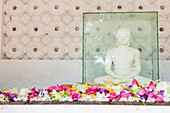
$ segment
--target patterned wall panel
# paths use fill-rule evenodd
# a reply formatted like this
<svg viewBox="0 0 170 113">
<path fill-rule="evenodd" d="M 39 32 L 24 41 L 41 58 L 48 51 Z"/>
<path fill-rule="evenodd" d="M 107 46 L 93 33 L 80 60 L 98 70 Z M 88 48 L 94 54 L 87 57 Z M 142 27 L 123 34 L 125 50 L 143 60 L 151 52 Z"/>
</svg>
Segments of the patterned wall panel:
<svg viewBox="0 0 170 113">
<path fill-rule="evenodd" d="M 53 59 L 51 60 L 60 59 L 58 60 L 67 59 L 82 59 L 82 46 L 83 12 L 119 12 L 142 11 L 158 11 L 159 17 L 159 31 L 160 53 L 160 58 L 166 60 L 170 60 L 170 0 L 5 0 L 4 9 L 4 45 L 3 49 L 4 55 L 4 59 L 40 59 Z"/>
</svg>

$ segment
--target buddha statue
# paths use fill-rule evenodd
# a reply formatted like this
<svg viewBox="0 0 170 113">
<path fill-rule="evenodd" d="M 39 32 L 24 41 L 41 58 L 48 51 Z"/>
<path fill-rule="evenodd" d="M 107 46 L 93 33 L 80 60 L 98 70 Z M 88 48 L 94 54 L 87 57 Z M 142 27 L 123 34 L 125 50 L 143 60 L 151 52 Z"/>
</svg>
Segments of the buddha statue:
<svg viewBox="0 0 170 113">
<path fill-rule="evenodd" d="M 130 43 L 131 36 L 131 32 L 129 29 L 125 28 L 119 28 L 117 32 L 115 38 L 116 36 L 117 47 L 111 49 L 106 52 L 105 63 L 105 71 L 107 75 L 105 76 L 99 77 L 94 80 L 95 84 L 96 83 L 104 84 L 106 80 L 107 81 L 112 81 L 110 82 L 114 83 L 118 81 L 121 80 L 120 84 L 126 85 L 131 83 L 134 78 L 142 84 L 147 84 L 151 81 L 152 81 L 151 79 L 139 76 L 139 75 L 141 71 L 141 61 L 140 54 L 139 50 L 135 49 L 136 48 L 129 47 Z M 112 64 L 113 66 L 113 71 L 112 68 Z"/>
</svg>

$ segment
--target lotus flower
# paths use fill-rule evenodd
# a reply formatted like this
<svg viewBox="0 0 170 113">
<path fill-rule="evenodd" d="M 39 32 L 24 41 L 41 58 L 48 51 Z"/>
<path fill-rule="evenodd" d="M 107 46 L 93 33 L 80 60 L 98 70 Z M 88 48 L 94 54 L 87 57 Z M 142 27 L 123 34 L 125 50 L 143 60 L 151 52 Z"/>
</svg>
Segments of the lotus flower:
<svg viewBox="0 0 170 113">
<path fill-rule="evenodd" d="M 156 95 L 155 101 L 158 102 L 163 102 L 164 100 L 163 99 L 163 95 L 159 93 Z"/>
<path fill-rule="evenodd" d="M 147 98 L 154 98 L 155 96 L 153 92 L 149 92 L 147 96 L 149 97 Z"/>
<path fill-rule="evenodd" d="M 145 93 L 147 96 L 148 92 L 143 88 L 137 93 L 139 96 L 143 96 Z"/>
<path fill-rule="evenodd" d="M 156 84 L 153 84 L 152 80 L 149 85 L 148 89 L 153 91 L 156 87 Z"/>
<path fill-rule="evenodd" d="M 131 86 L 134 87 L 132 86 L 137 85 L 139 88 L 139 85 L 136 79 L 135 78 L 132 82 Z"/>
</svg>

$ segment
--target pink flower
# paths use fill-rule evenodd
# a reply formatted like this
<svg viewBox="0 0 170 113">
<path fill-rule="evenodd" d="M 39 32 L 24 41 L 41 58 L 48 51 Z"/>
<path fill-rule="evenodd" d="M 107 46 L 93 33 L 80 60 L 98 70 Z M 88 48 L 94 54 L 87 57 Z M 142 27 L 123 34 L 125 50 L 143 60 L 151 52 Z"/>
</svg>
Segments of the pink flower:
<svg viewBox="0 0 170 113">
<path fill-rule="evenodd" d="M 34 97 L 37 97 L 39 95 L 37 93 L 33 92 L 31 92 L 28 96 L 28 100 L 29 100 Z"/>
<path fill-rule="evenodd" d="M 137 85 L 139 87 L 138 83 L 136 79 L 135 78 L 132 82 L 131 86 L 134 87 L 132 86 Z"/>
<path fill-rule="evenodd" d="M 163 98 L 163 94 L 162 96 L 159 92 L 156 96 L 155 101 L 158 102 L 163 102 L 164 101 Z"/>
<path fill-rule="evenodd" d="M 140 97 L 141 96 L 145 94 L 147 95 L 149 93 L 143 88 L 137 93 Z"/>
<path fill-rule="evenodd" d="M 4 91 L 3 95 L 7 97 L 8 95 L 9 97 L 9 93 L 5 93 Z"/>
<path fill-rule="evenodd" d="M 47 89 L 51 92 L 53 91 L 53 88 L 54 90 L 56 86 L 51 86 Z"/>
<path fill-rule="evenodd" d="M 34 88 L 31 89 L 32 92 L 35 92 L 36 90 L 35 86 Z"/>
<path fill-rule="evenodd" d="M 109 92 L 109 90 L 106 90 L 104 92 L 106 96 Z"/>
<path fill-rule="evenodd" d="M 131 95 L 130 94 L 125 92 L 126 91 L 121 91 L 120 93 L 120 97 L 123 98 L 127 98 Z"/>
<path fill-rule="evenodd" d="M 86 92 L 86 94 L 92 94 L 96 95 L 96 94 L 98 91 L 98 87 L 99 85 L 96 86 L 94 85 L 90 87 L 89 86 Z"/>
<path fill-rule="evenodd" d="M 69 88 L 68 88 L 64 91 L 71 92 L 70 86 Z"/>
<path fill-rule="evenodd" d="M 156 88 L 156 84 L 153 84 L 152 80 L 149 85 L 149 89 L 154 90 Z"/>
<path fill-rule="evenodd" d="M 52 92 L 54 88 L 57 92 L 62 91 L 64 91 L 62 90 L 70 92 L 71 91 L 69 87 L 68 89 L 67 86 L 63 85 L 65 86 L 56 85 L 58 86 L 50 86 L 48 89 L 49 92 Z"/>
<path fill-rule="evenodd" d="M 110 93 L 110 96 L 106 97 L 110 99 L 108 100 L 112 100 L 116 98 L 117 97 L 116 93 L 112 93 L 111 95 Z"/>
<path fill-rule="evenodd" d="M 111 95 L 106 98 L 109 98 L 110 101 L 114 99 L 116 100 L 120 100 L 120 95 L 116 95 L 116 93 L 111 93 L 113 94 L 109 94 Z"/>
<path fill-rule="evenodd" d="M 149 97 L 147 98 L 154 98 L 155 96 L 153 92 L 149 92 L 147 96 Z"/>
<path fill-rule="evenodd" d="M 72 100 L 75 101 L 79 99 L 80 97 L 81 99 L 81 94 L 77 93 L 73 93 L 70 95 L 68 96 L 71 96 Z"/>
<path fill-rule="evenodd" d="M 35 87 L 31 89 L 31 94 L 30 92 L 28 96 L 28 100 L 29 100 L 34 97 L 37 97 L 38 95 L 38 90 L 37 92 Z"/>
<path fill-rule="evenodd" d="M 61 86 L 57 85 L 55 88 L 55 89 L 57 92 L 62 91 L 63 91 L 63 86 Z"/>
</svg>

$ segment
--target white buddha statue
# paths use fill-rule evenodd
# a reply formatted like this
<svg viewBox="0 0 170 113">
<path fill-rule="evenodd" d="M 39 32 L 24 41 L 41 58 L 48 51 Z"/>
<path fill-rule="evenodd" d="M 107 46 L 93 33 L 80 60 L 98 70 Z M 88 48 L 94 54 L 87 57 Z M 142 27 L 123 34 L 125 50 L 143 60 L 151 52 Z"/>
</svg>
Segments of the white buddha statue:
<svg viewBox="0 0 170 113">
<path fill-rule="evenodd" d="M 107 80 L 112 82 L 113 83 L 117 82 L 118 80 L 123 79 L 120 83 L 121 84 L 130 84 L 134 78 L 142 84 L 147 84 L 151 81 L 152 81 L 151 79 L 139 76 L 139 75 L 141 71 L 141 62 L 140 53 L 137 49 L 129 47 L 131 35 L 131 31 L 129 29 L 123 28 L 119 28 L 116 35 L 117 45 L 117 47 L 109 50 L 107 51 L 105 59 L 105 71 L 107 75 L 105 76 L 99 77 L 94 80 L 95 84 L 96 83 L 104 84 Z M 113 71 L 112 68 L 112 64 L 113 66 Z"/>
</svg>

